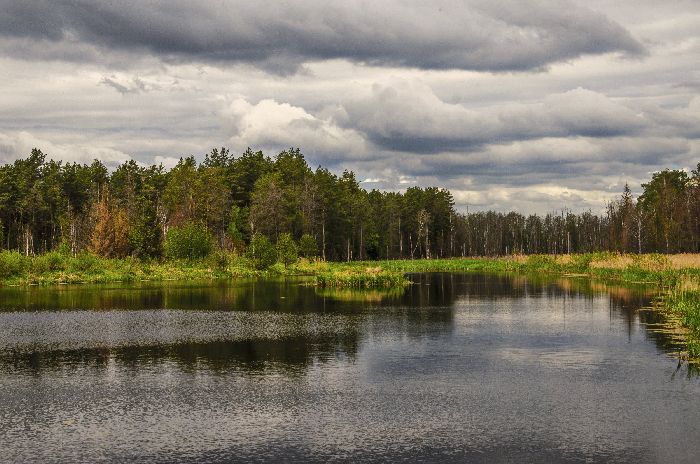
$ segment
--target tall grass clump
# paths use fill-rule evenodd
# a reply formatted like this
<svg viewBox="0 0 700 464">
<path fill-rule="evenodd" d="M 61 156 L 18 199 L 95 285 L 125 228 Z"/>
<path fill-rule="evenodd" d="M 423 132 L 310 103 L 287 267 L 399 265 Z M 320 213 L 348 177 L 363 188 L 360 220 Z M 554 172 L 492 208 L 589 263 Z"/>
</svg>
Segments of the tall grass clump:
<svg viewBox="0 0 700 464">
<path fill-rule="evenodd" d="M 401 287 L 410 285 L 410 281 L 400 272 L 383 270 L 379 267 L 375 268 L 357 269 L 350 269 L 339 271 L 333 271 L 321 273 L 316 276 L 316 284 L 321 287 L 362 288 L 382 288 Z"/>
<path fill-rule="evenodd" d="M 671 289 L 666 295 L 664 299 L 664 308 L 680 317 L 683 324 L 689 331 L 687 339 L 688 353 L 690 357 L 696 358 L 700 358 L 700 290 L 693 290 L 683 289 L 681 285 L 676 285 L 676 288 Z"/>
</svg>

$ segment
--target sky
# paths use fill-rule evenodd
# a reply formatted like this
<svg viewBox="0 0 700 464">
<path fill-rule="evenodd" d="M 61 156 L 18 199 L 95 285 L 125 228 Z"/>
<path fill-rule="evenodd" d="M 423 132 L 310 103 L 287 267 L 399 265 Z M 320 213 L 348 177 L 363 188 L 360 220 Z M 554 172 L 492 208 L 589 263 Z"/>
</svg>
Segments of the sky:
<svg viewBox="0 0 700 464">
<path fill-rule="evenodd" d="M 214 147 L 224 146 L 239 154 L 249 147 L 273 156 L 285 148 L 299 147 L 313 168 L 322 165 L 337 173 L 352 169 L 366 189 L 400 190 L 413 186 L 437 186 L 451 189 L 458 209 L 545 213 L 561 209 L 602 211 L 606 202 L 618 196 L 627 182 L 636 194 L 653 172 L 666 168 L 693 169 L 700 161 L 700 0 L 621 0 L 611 1 L 477 0 L 445 1 L 381 0 L 251 2 L 234 0 L 111 0 L 0 0 L 0 163 L 24 157 L 36 146 L 56 160 L 87 162 L 100 158 L 109 168 L 130 159 L 172 167 L 183 156 L 202 157 Z"/>
</svg>

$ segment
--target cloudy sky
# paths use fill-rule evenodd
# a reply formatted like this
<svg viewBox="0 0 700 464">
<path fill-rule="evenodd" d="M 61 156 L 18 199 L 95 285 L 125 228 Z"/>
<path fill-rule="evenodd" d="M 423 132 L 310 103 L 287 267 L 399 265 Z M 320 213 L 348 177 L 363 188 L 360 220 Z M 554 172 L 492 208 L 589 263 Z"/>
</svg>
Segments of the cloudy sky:
<svg viewBox="0 0 700 464">
<path fill-rule="evenodd" d="M 214 146 L 226 146 L 239 153 L 249 146 L 272 155 L 287 147 L 300 147 L 312 166 L 323 165 L 334 171 L 353 169 L 366 188 L 402 189 L 414 185 L 451 188 L 459 208 L 510 210 L 544 213 L 565 206 L 577 211 L 591 209 L 596 212 L 628 182 L 636 192 L 653 171 L 665 168 L 690 168 L 700 163 L 700 0 L 579 0 L 329 1 L 148 0 L 132 1 L 84 0 L 0 0 L 0 163 L 26 156 L 36 146 L 55 159 L 84 162 L 97 158 L 112 166 L 129 159 L 172 166 L 180 156 L 194 155 L 199 159 Z"/>
</svg>

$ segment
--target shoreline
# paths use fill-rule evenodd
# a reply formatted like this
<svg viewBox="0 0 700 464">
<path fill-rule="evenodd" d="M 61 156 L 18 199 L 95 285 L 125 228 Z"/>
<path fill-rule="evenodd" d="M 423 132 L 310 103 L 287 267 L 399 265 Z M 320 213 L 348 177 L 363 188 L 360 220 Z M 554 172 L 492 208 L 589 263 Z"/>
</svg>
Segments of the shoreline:
<svg viewBox="0 0 700 464">
<path fill-rule="evenodd" d="M 218 253 L 199 261 L 141 261 L 132 258 L 110 259 L 87 253 L 69 256 L 54 252 L 32 257 L 24 257 L 17 252 L 0 252 L 0 287 L 27 287 L 75 284 L 90 284 L 208 280 L 212 281 L 241 278 L 308 276 L 314 278 L 314 285 L 321 287 L 359 289 L 403 288 L 411 284 L 406 273 L 437 272 L 472 272 L 530 274 L 536 273 L 575 278 L 579 277 L 617 282 L 624 285 L 653 284 L 661 290 L 662 296 L 659 308 L 688 331 L 687 354 L 688 358 L 700 358 L 700 254 L 683 254 L 679 255 L 598 253 L 567 255 L 520 255 L 493 257 L 337 262 L 301 259 L 286 267 L 278 263 L 264 270 L 255 269 L 250 261 L 234 254 Z"/>
</svg>

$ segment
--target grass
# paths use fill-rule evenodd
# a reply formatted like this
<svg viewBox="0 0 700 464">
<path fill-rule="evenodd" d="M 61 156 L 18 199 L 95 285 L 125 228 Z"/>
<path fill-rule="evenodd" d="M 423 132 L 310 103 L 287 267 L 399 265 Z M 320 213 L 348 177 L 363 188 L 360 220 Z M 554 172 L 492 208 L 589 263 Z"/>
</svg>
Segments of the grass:
<svg viewBox="0 0 700 464">
<path fill-rule="evenodd" d="M 367 289 L 374 288 L 398 288 L 410 285 L 410 281 L 406 279 L 403 273 L 391 270 L 385 270 L 380 267 L 368 267 L 363 269 L 361 268 L 336 269 L 323 272 L 316 275 L 316 284 L 322 287 L 361 288 Z"/>
<path fill-rule="evenodd" d="M 700 290 L 697 288 L 685 288 L 681 283 L 668 290 L 663 299 L 663 308 L 678 318 L 682 326 L 687 329 L 686 340 L 688 355 L 691 358 L 700 360 Z"/>
<path fill-rule="evenodd" d="M 26 257 L 17 252 L 7 251 L 0 251 L 0 285 L 49 285 L 53 284 L 127 282 L 150 280 L 158 281 L 167 280 L 191 280 L 238 277 L 249 277 L 266 274 L 253 269 L 245 258 L 228 255 L 214 254 L 207 259 L 196 261 L 142 261 L 134 258 L 118 259 L 107 259 L 85 252 L 75 256 L 53 252 L 42 255 Z"/>
</svg>

